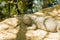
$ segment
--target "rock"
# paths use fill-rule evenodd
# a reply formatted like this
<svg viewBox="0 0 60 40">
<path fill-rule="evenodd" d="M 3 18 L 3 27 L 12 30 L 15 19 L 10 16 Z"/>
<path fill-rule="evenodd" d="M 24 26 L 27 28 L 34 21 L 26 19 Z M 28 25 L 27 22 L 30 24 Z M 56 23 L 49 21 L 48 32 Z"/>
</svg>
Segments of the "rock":
<svg viewBox="0 0 60 40">
<path fill-rule="evenodd" d="M 6 40 L 9 39 L 7 40 L 11 39 L 15 39 L 16 38 L 16 34 L 8 33 L 9 32 L 5 33 L 1 33 L 0 36 L 0 40 L 3 39 L 1 40 Z"/>
<path fill-rule="evenodd" d="M 60 35 L 60 20 L 57 20 L 57 31 Z"/>
<path fill-rule="evenodd" d="M 33 21 L 36 20 L 37 16 L 35 15 L 30 15 L 30 17 Z"/>
<path fill-rule="evenodd" d="M 43 40 L 60 40 L 55 38 L 54 39 L 50 38 L 46 38 Z"/>
<path fill-rule="evenodd" d="M 36 29 L 36 25 L 34 24 L 32 24 L 32 26 L 27 27 L 27 30 L 32 30 Z"/>
<path fill-rule="evenodd" d="M 18 20 L 15 18 L 9 18 L 1 22 L 0 23 L 0 31 L 5 29 L 14 28 L 18 25 Z"/>
<path fill-rule="evenodd" d="M 5 20 L 0 23 L 4 23 L 8 25 L 16 27 L 18 23 L 18 19 L 16 18 L 9 18 Z"/>
<path fill-rule="evenodd" d="M 46 38 L 53 39 L 60 39 L 60 37 L 59 33 L 49 33 L 46 37 Z"/>
<path fill-rule="evenodd" d="M 0 31 L 8 29 L 10 26 L 4 23 L 0 23 Z"/>
<path fill-rule="evenodd" d="M 58 14 L 57 10 L 55 9 L 51 12 L 49 12 L 49 15 L 53 16 L 57 16 Z"/>
<path fill-rule="evenodd" d="M 58 11 L 59 15 L 60 13 L 60 8 Z"/>
<path fill-rule="evenodd" d="M 53 16 L 57 16 L 51 12 L 47 12 L 49 13 L 49 15 Z"/>
<path fill-rule="evenodd" d="M 33 14 L 36 14 L 34 15 L 41 16 L 45 16 L 44 13 L 40 12 L 37 12 Z"/>
<path fill-rule="evenodd" d="M 47 32 L 43 30 L 37 29 L 39 30 L 33 30 L 27 31 L 26 36 L 27 36 L 27 40 L 30 40 L 28 39 L 33 40 L 42 40 L 47 34 Z"/>
<path fill-rule="evenodd" d="M 47 20 L 46 18 L 45 25 L 47 29 L 47 31 L 54 32 L 56 32 L 57 24 L 56 20 L 53 18 L 48 18 Z"/>
<path fill-rule="evenodd" d="M 12 40 L 13 39 L 14 40 L 16 37 L 17 32 L 18 34 L 19 26 L 17 26 L 18 24 L 18 19 L 14 18 L 9 18 L 1 22 L 0 23 L 0 40 Z"/>
<path fill-rule="evenodd" d="M 58 20 L 60 20 L 60 16 L 58 16 L 54 17 Z M 60 14 L 59 13 L 59 15 L 60 15 Z"/>
<path fill-rule="evenodd" d="M 41 29 L 46 30 L 46 26 L 45 28 L 44 23 L 45 17 L 37 17 L 35 21 L 37 25 L 37 27 Z"/>
</svg>

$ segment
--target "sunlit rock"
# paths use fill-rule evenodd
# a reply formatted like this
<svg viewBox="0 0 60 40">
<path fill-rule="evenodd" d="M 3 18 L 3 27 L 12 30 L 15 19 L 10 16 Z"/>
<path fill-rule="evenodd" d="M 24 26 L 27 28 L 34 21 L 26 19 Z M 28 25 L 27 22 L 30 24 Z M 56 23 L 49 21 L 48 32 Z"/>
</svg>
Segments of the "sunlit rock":
<svg viewBox="0 0 60 40">
<path fill-rule="evenodd" d="M 32 24 L 32 26 L 27 27 L 27 30 L 32 30 L 36 29 L 36 25 L 34 24 Z"/>
<path fill-rule="evenodd" d="M 60 35 L 60 20 L 57 20 L 57 31 Z"/>
<path fill-rule="evenodd" d="M 46 38 L 55 39 L 60 39 L 60 37 L 59 33 L 49 33 L 46 37 Z"/>
<path fill-rule="evenodd" d="M 42 40 L 47 34 L 47 32 L 43 30 L 29 30 L 31 31 L 27 31 L 26 36 L 27 36 L 27 40 L 30 40 L 28 39 L 33 40 Z"/>
<path fill-rule="evenodd" d="M 44 23 L 45 17 L 37 17 L 35 21 L 37 25 L 37 27 L 41 29 L 46 30 L 46 26 L 45 28 Z"/>
<path fill-rule="evenodd" d="M 11 33 L 7 33 L 9 32 L 5 33 L 1 33 L 0 36 L 0 40 L 3 39 L 4 40 L 9 39 L 7 40 L 11 39 L 15 39 L 16 37 L 16 35 Z"/>
<path fill-rule="evenodd" d="M 49 12 L 49 15 L 53 16 L 57 16 L 58 14 L 57 10 L 55 9 L 51 12 Z"/>
<path fill-rule="evenodd" d="M 55 38 L 54 39 L 50 38 L 46 38 L 43 40 L 60 40 Z"/>
<path fill-rule="evenodd" d="M 16 38 L 16 34 L 18 33 L 19 27 L 18 25 L 17 27 L 18 23 L 18 19 L 14 18 L 9 18 L 1 22 L 0 23 L 0 40 L 10 40 L 11 38 L 11 40 Z"/>
<path fill-rule="evenodd" d="M 56 20 L 60 20 L 60 14 L 54 18 L 58 19 Z"/>
<path fill-rule="evenodd" d="M 58 11 L 59 15 L 60 13 L 60 8 Z"/>
<path fill-rule="evenodd" d="M 31 15 L 30 17 L 33 21 L 36 20 L 37 16 L 35 15 Z"/>
<path fill-rule="evenodd" d="M 10 26 L 6 24 L 2 23 L 0 23 L 0 31 L 8 29 Z"/>
<path fill-rule="evenodd" d="M 56 31 L 57 24 L 54 18 L 48 18 L 47 20 L 46 18 L 45 25 L 47 29 L 47 31 L 53 32 L 57 32 Z"/>
<path fill-rule="evenodd" d="M 36 14 L 34 15 L 41 16 L 45 16 L 44 13 L 40 12 L 37 12 L 33 14 Z"/>
<path fill-rule="evenodd" d="M 4 23 L 8 25 L 16 27 L 16 26 L 18 23 L 18 19 L 16 18 L 9 18 L 5 20 L 0 23 Z"/>
</svg>

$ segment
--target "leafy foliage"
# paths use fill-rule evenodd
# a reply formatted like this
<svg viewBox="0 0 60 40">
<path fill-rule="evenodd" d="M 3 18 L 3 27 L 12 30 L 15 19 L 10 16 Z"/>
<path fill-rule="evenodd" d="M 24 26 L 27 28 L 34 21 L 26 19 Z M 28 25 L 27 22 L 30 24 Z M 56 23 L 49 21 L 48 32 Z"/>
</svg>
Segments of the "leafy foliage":
<svg viewBox="0 0 60 40">
<path fill-rule="evenodd" d="M 52 5 L 53 7 L 53 3 L 54 5 L 55 0 L 0 0 L 0 18 L 2 19 L 10 17 L 13 17 L 14 15 L 18 15 L 22 14 L 31 13 L 38 11 L 39 11 L 43 8 L 45 8 L 51 6 Z M 59 0 L 57 1 L 59 4 Z M 50 2 L 50 5 L 49 4 Z M 50 6 L 48 6 L 48 5 L 49 5 Z"/>
</svg>

